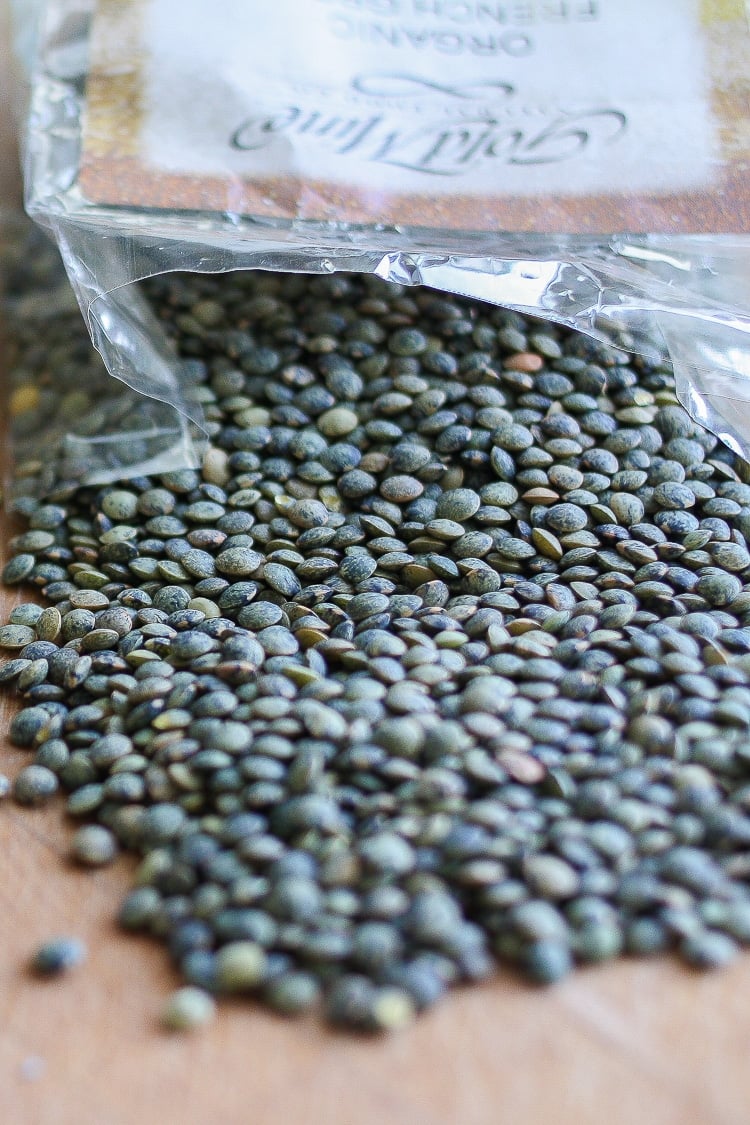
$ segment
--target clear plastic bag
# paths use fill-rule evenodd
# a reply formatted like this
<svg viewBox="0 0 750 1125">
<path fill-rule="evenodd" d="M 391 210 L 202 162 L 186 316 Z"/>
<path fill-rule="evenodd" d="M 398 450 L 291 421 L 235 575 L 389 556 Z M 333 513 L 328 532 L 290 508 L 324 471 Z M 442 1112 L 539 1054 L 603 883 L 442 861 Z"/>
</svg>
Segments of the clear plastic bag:
<svg viewBox="0 0 750 1125">
<path fill-rule="evenodd" d="M 140 466 L 140 472 L 175 470 L 197 456 L 200 449 L 200 431 L 188 432 L 172 404 L 135 390 L 124 381 L 113 379 L 90 343 L 57 250 L 29 221 L 9 213 L 0 218 L 0 289 L 8 413 L 14 454 L 13 474 L 4 483 L 11 506 L 25 496 L 62 500 L 85 482 L 105 483 L 121 478 L 124 466 Z M 115 360 L 132 350 L 133 330 L 112 355 Z M 178 369 L 184 394 L 190 384 L 190 367 L 183 362 Z M 133 328 L 144 303 L 139 296 L 131 316 Z M 155 341 L 161 340 L 161 329 L 154 322 L 149 324 Z M 129 287 L 128 297 L 138 297 L 136 287 Z M 169 354 L 170 370 L 178 362 Z"/>
<path fill-rule="evenodd" d="M 637 349 L 668 345 L 684 405 L 737 451 L 750 454 L 750 298 L 750 191 L 747 187 L 750 31 L 742 0 L 407 0 L 278 0 L 272 5 L 243 5 L 234 0 L 152 0 L 49 0 L 42 8 L 31 88 L 25 174 L 27 209 L 53 233 L 92 336 L 110 371 L 131 388 L 171 408 L 177 421 L 149 446 L 151 469 L 181 458 L 194 462 L 201 409 L 132 283 L 161 272 L 266 269 L 318 273 L 358 271 L 502 304 Z M 97 433 L 90 478 L 144 471 L 144 461 L 117 429 Z"/>
</svg>

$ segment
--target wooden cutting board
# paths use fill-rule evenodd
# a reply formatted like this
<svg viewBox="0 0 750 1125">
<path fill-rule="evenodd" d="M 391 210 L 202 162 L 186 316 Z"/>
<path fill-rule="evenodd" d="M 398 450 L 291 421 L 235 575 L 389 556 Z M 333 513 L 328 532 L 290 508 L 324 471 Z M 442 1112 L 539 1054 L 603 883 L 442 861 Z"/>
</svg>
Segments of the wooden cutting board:
<svg viewBox="0 0 750 1125">
<path fill-rule="evenodd" d="M 165 996 L 178 983 L 159 945 L 119 934 L 113 921 L 133 866 L 125 858 L 106 871 L 80 872 L 65 859 L 71 833 L 59 807 L 27 812 L 7 801 L 0 806 L 0 1124 L 5 1125 L 361 1125 L 694 1125 L 748 1125 L 750 1110 L 750 952 L 724 972 L 706 976 L 692 974 L 668 960 L 629 962 L 583 971 L 555 988 L 539 991 L 502 975 L 489 984 L 458 991 L 407 1031 L 386 1039 L 358 1039 L 328 1032 L 315 1020 L 285 1021 L 248 1004 L 224 1004 L 215 1023 L 192 1036 L 174 1037 L 158 1030 L 158 1014 Z M 89 945 L 89 961 L 61 981 L 39 982 L 24 968 L 37 943 L 59 934 L 78 934 Z M 8 9 L 0 0 L 0 207 L 13 197 L 16 182 L 7 109 L 8 54 L 3 31 Z M 13 707 L 11 698 L 0 696 L 0 771 L 13 775 L 28 758 L 4 739 Z M 1 619 L 21 596 L 0 592 Z M 0 555 L 13 529 L 4 518 L 0 522 Z"/>
<path fill-rule="evenodd" d="M 747 1125 L 749 1115 L 750 953 L 724 972 L 704 976 L 685 971 L 670 960 L 628 961 L 582 972 L 552 989 L 538 990 L 501 975 L 490 984 L 459 990 L 408 1030 L 384 1039 L 358 1039 L 327 1031 L 313 1018 L 288 1021 L 247 1004 L 223 1004 L 217 1021 L 191 1036 L 169 1036 L 157 1027 L 162 1000 L 177 981 L 159 945 L 119 934 L 112 919 L 128 884 L 131 864 L 125 859 L 103 872 L 80 872 L 66 860 L 70 831 L 59 808 L 27 812 L 6 801 L 0 809 L 0 1120 L 18 1125 L 284 1125 L 301 1122 L 313 1125 L 615 1125 Z M 59 934 L 77 934 L 89 944 L 89 961 L 64 978 L 46 983 L 30 978 L 24 966 L 38 942 Z M 14 774 L 27 756 L 2 744 L 0 768 Z M 3 696 L 0 729 L 6 730 L 12 708 Z M 4 596 L 2 615 L 12 600 Z"/>
<path fill-rule="evenodd" d="M 179 983 L 160 945 L 119 933 L 113 920 L 129 884 L 134 862 L 124 857 L 109 869 L 92 872 L 78 870 L 67 858 L 72 829 L 58 804 L 40 811 L 22 809 L 7 800 L 0 804 L 0 1125 L 297 1125 L 625 1125 L 746 1125 L 750 1117 L 750 952 L 722 973 L 703 975 L 684 970 L 671 960 L 629 961 L 583 971 L 552 989 L 538 990 L 501 973 L 489 984 L 458 990 L 407 1031 L 382 1039 L 353 1038 L 325 1030 L 315 1018 L 287 1022 L 249 1003 L 223 1003 L 217 1021 L 192 1036 L 169 1036 L 158 1028 L 158 1016 L 166 995 Z M 43 982 L 29 976 L 27 961 L 40 942 L 61 934 L 82 937 L 90 948 L 88 962 L 60 980 Z M 0 693 L 0 771 L 12 777 L 28 760 L 28 753 L 10 747 L 6 734 L 16 704 L 11 695 Z M 20 529 L 0 514 L 0 566 L 8 556 L 7 541 Z M 23 593 L 0 590 L 0 624 Z"/>
</svg>

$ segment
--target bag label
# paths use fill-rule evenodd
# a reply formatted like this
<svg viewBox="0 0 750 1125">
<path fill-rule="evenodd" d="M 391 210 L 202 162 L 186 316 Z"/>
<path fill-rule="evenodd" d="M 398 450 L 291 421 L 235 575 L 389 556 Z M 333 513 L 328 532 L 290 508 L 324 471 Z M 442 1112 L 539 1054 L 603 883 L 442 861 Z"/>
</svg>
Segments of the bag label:
<svg viewBox="0 0 750 1125">
<path fill-rule="evenodd" d="M 742 0 L 401 0 L 279 0 L 245 5 L 233 0 L 99 0 L 93 25 L 80 184 L 91 202 L 145 207 L 197 209 L 268 218 L 416 225 L 428 228 L 563 233 L 749 231 L 747 180 L 750 122 L 743 115 L 748 93 L 748 24 Z"/>
</svg>

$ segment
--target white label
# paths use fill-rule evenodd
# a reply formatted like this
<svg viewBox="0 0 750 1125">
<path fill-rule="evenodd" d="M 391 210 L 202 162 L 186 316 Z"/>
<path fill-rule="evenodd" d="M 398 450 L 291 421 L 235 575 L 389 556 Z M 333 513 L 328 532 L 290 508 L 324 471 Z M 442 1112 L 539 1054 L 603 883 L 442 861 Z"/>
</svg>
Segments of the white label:
<svg viewBox="0 0 750 1125">
<path fill-rule="evenodd" d="M 141 144 L 149 168 L 174 175 L 237 177 L 240 181 L 285 177 L 355 186 L 364 191 L 488 197 L 641 193 L 667 195 L 710 186 L 718 160 L 697 0 L 261 0 L 255 3 L 215 0 L 145 0 L 143 38 Z"/>
</svg>

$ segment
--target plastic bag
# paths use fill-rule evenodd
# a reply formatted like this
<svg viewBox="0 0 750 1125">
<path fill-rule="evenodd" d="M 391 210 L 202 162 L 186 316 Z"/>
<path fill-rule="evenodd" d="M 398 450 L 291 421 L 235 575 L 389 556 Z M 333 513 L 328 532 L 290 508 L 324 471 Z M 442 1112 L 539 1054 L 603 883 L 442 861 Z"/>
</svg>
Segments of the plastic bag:
<svg viewBox="0 0 750 1125">
<path fill-rule="evenodd" d="M 4 324 L 4 369 L 7 373 L 7 403 L 14 457 L 13 473 L 3 483 L 12 508 L 25 496 L 63 500 L 84 482 L 106 483 L 121 478 L 123 465 L 140 465 L 142 473 L 180 467 L 196 455 L 200 443 L 185 433 L 181 418 L 170 404 L 138 392 L 122 381 L 112 379 L 98 354 L 92 349 L 57 250 L 29 221 L 7 214 L 0 224 L 0 310 Z M 190 368 L 183 362 L 179 372 L 184 388 L 190 381 Z"/>
<path fill-rule="evenodd" d="M 53 232 L 90 332 L 110 371 L 130 387 L 175 409 L 178 423 L 156 440 L 167 463 L 197 457 L 191 445 L 202 419 L 176 364 L 132 283 L 161 272 L 260 269 L 312 272 L 363 271 L 391 280 L 480 298 L 640 349 L 666 342 L 675 366 L 680 396 L 690 411 L 740 453 L 750 453 L 750 419 L 740 405 L 750 397 L 749 191 L 747 187 L 750 32 L 742 0 L 446 0 L 278 0 L 272 5 L 244 5 L 234 0 L 137 0 L 51 0 L 43 6 L 31 92 L 25 178 L 28 211 Z M 98 451 L 107 443 L 108 474 L 145 471 L 133 445 L 116 432 L 97 434 Z M 89 479 L 104 479 L 94 461 Z"/>
</svg>

